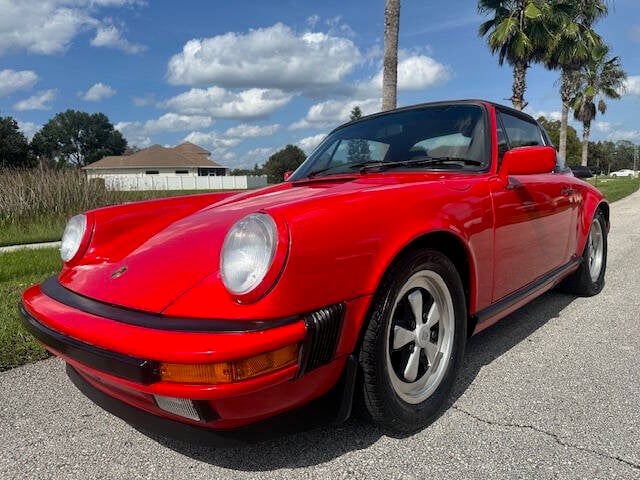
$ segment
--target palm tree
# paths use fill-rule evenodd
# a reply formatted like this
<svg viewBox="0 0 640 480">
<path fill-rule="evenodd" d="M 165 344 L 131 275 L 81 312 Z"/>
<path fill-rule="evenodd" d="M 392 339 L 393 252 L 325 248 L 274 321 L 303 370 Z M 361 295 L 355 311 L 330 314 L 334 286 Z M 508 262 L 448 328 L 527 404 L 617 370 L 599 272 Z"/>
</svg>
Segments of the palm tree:
<svg viewBox="0 0 640 480">
<path fill-rule="evenodd" d="M 559 153 L 561 157 L 566 158 L 568 116 L 571 99 L 575 96 L 577 84 L 576 71 L 590 60 L 593 51 L 602 46 L 602 41 L 599 35 L 592 29 L 592 25 L 599 19 L 606 15 L 608 11 L 606 0 L 559 0 L 556 10 L 558 14 L 552 27 L 554 31 L 553 40 L 545 63 L 548 69 L 561 69 L 560 86 L 560 93 L 562 104 L 562 109 L 559 142 Z"/>
<path fill-rule="evenodd" d="M 390 110 L 396 108 L 397 100 L 397 74 L 398 52 L 398 38 L 400 14 L 400 0 L 386 0 L 385 11 L 384 45 L 383 68 L 382 103 L 382 111 Z"/>
<path fill-rule="evenodd" d="M 582 122 L 583 126 L 582 153 L 582 165 L 586 167 L 588 158 L 588 148 L 591 123 L 596 117 L 598 110 L 602 115 L 607 111 L 607 105 L 604 99 L 620 99 L 627 73 L 623 71 L 619 57 L 610 58 L 608 46 L 601 46 L 593 52 L 592 59 L 575 73 L 576 77 L 577 92 L 571 102 L 571 107 L 574 111 L 575 119 Z"/>
<path fill-rule="evenodd" d="M 483 23 L 479 28 L 479 35 L 484 36 L 488 34 L 487 41 L 492 54 L 498 53 L 499 64 L 503 66 L 505 59 L 513 68 L 512 102 L 515 109 L 521 110 L 526 106 L 524 95 L 526 88 L 526 71 L 531 64 L 542 60 L 546 52 L 549 36 L 547 20 L 551 15 L 555 2 L 551 3 L 547 0 L 478 0 L 478 11 L 483 14 L 493 12 L 493 18 Z"/>
</svg>

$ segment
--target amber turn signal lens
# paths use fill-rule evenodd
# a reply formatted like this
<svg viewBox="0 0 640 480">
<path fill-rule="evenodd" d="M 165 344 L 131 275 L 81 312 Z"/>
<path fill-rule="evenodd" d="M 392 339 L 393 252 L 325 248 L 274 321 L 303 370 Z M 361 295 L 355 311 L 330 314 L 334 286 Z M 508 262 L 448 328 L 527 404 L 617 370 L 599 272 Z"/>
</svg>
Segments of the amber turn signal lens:
<svg viewBox="0 0 640 480">
<path fill-rule="evenodd" d="M 232 361 L 209 364 L 188 364 L 160 363 L 160 377 L 162 381 L 181 383 L 204 384 L 221 384 L 235 382 L 251 378 L 292 365 L 297 363 L 299 346 L 294 344 L 279 349 L 243 359 Z"/>
</svg>

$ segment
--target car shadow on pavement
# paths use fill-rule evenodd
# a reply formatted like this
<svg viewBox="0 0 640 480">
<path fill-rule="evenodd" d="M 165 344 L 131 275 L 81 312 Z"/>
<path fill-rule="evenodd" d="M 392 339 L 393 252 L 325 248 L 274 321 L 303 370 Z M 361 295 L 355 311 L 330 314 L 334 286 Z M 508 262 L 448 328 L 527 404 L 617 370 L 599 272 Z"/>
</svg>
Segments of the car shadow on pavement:
<svg viewBox="0 0 640 480">
<path fill-rule="evenodd" d="M 173 450 L 197 460 L 235 470 L 246 471 L 263 471 L 281 468 L 303 467 L 321 464 L 350 452 L 366 448 L 378 441 L 385 434 L 357 416 L 353 416 L 346 422 L 339 425 L 325 424 L 312 429 L 302 422 L 298 431 L 274 432 L 266 440 L 237 447 L 220 447 L 188 443 L 147 433 L 152 439 Z M 574 296 L 552 292 L 544 295 L 469 340 L 465 360 L 449 401 L 439 416 L 443 414 L 464 393 L 474 380 L 483 366 L 489 364 L 529 337 L 548 322 L 558 317 L 561 311 L 574 300 Z M 404 438 L 395 434 L 394 438 Z"/>
</svg>

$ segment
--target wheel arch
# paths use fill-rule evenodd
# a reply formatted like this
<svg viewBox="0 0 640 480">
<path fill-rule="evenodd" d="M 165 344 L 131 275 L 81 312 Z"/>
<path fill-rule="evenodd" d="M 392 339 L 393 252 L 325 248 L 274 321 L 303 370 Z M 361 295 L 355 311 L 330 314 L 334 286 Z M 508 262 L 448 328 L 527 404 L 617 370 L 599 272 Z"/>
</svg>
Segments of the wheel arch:
<svg viewBox="0 0 640 480">
<path fill-rule="evenodd" d="M 439 251 L 452 261 L 461 279 L 465 296 L 468 326 L 467 330 L 468 336 L 471 336 L 475 328 L 475 319 L 470 310 L 475 307 L 475 301 L 477 286 L 476 264 L 470 247 L 466 241 L 458 234 L 449 230 L 433 230 L 418 235 L 399 248 L 388 263 L 378 279 L 377 285 L 374 296 L 379 295 L 381 286 L 394 265 L 408 254 L 417 250 L 430 248 Z M 360 329 L 359 338 L 355 349 L 359 349 L 374 302 L 372 301 Z"/>
<path fill-rule="evenodd" d="M 594 216 L 601 211 L 605 219 L 606 224 L 605 227 L 608 234 L 610 227 L 610 207 L 608 203 L 598 191 L 597 195 L 592 192 L 587 192 L 586 198 L 584 200 L 584 205 L 579 224 L 578 239 L 576 255 L 581 255 L 585 247 L 586 243 Z"/>
</svg>

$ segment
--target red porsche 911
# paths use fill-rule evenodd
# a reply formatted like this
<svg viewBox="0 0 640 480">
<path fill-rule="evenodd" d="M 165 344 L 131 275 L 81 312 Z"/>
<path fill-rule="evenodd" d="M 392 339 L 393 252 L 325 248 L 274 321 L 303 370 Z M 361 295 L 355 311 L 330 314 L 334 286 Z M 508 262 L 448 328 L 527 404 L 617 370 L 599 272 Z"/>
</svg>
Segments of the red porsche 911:
<svg viewBox="0 0 640 480">
<path fill-rule="evenodd" d="M 583 297 L 596 294 L 604 287 L 610 208 L 596 188 L 573 176 L 551 145 L 547 133 L 529 115 L 485 101 L 453 101 L 418 105 L 364 117 L 333 130 L 286 182 L 254 191 L 206 194 L 127 204 L 90 211 L 69 219 L 60 248 L 64 266 L 60 274 L 26 290 L 20 306 L 26 327 L 49 351 L 65 360 L 72 380 L 85 394 L 113 413 L 169 434 L 235 431 L 299 409 L 330 394 L 337 398 L 336 416 L 347 418 L 354 402 L 378 425 L 388 432 L 410 432 L 429 424 L 444 405 L 462 362 L 467 339 L 555 286 Z"/>
</svg>

